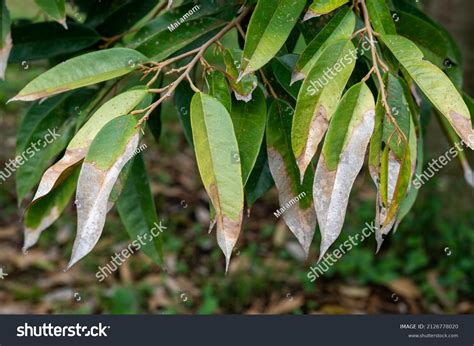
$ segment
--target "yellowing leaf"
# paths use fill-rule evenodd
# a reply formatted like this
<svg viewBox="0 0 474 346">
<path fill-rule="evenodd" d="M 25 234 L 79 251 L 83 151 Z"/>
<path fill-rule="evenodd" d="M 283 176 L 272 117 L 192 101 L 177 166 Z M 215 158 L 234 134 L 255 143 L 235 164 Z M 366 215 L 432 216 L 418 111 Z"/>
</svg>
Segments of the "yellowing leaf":
<svg viewBox="0 0 474 346">
<path fill-rule="evenodd" d="M 474 131 L 472 127 L 470 115 L 469 111 L 461 96 L 449 78 L 437 67 L 431 63 L 423 59 L 423 54 L 417 46 L 409 40 L 401 36 L 393 35 L 381 35 L 382 41 L 386 45 L 396 58 L 437 110 L 447 119 L 460 137 L 471 149 L 474 149 L 474 141 L 469 140 L 474 137 Z"/>
<path fill-rule="evenodd" d="M 243 203 L 244 199 L 239 150 L 231 118 L 227 110 L 217 99 L 202 93 L 196 93 L 191 102 L 191 123 L 196 157 L 200 175 L 206 190 L 216 211 L 217 241 L 226 258 L 226 271 L 228 268 L 233 249 L 237 241 L 240 232 L 243 214 Z"/>
<path fill-rule="evenodd" d="M 326 14 L 331 12 L 340 7 L 350 0 L 313 0 L 313 1 L 303 19 L 306 20 Z"/>
</svg>

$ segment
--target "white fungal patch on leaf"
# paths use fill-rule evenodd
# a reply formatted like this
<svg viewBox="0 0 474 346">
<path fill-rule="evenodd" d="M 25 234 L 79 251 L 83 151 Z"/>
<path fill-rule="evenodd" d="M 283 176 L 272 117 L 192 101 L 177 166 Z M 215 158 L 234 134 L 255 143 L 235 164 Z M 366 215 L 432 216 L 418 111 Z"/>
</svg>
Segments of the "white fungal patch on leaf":
<svg viewBox="0 0 474 346">
<path fill-rule="evenodd" d="M 96 244 L 100 237 L 104 226 L 108 207 L 109 196 L 122 169 L 125 165 L 132 157 L 138 145 L 140 135 L 136 133 L 127 144 L 122 155 L 120 155 L 110 168 L 105 171 L 96 167 L 93 162 L 85 162 L 82 167 L 77 188 L 77 201 L 78 229 L 73 248 L 71 259 L 68 265 L 68 269 L 89 253 Z"/>
</svg>

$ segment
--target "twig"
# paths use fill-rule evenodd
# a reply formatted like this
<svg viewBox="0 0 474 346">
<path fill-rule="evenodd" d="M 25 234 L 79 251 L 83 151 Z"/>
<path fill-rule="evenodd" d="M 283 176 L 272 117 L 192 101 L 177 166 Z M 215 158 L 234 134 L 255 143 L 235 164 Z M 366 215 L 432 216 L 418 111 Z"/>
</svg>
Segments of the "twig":
<svg viewBox="0 0 474 346">
<path fill-rule="evenodd" d="M 276 93 L 268 80 L 262 70 L 259 70 L 260 73 L 263 81 L 266 86 L 267 86 L 269 90 L 271 95 L 276 99 L 278 99 L 278 95 Z"/>
<path fill-rule="evenodd" d="M 191 80 L 189 75 L 196 64 L 201 58 L 205 52 L 213 43 L 217 41 L 223 36 L 232 28 L 239 24 L 242 19 L 250 12 L 251 8 L 246 8 L 240 15 L 230 22 L 213 37 L 200 47 L 194 50 L 196 54 L 190 62 L 186 65 L 186 68 L 182 74 L 173 82 L 167 86 L 166 93 L 156 101 L 144 109 L 134 111 L 130 114 L 136 115 L 137 114 L 145 113 L 143 117 L 138 121 L 137 127 L 141 126 L 143 122 L 147 121 L 150 115 L 160 104 L 171 96 L 179 84 L 185 79 Z M 158 63 L 156 68 L 165 66 L 186 56 L 188 56 L 194 53 L 188 52 L 177 57 L 165 61 L 161 63 Z M 201 91 L 191 82 L 191 87 L 196 92 Z"/>
</svg>

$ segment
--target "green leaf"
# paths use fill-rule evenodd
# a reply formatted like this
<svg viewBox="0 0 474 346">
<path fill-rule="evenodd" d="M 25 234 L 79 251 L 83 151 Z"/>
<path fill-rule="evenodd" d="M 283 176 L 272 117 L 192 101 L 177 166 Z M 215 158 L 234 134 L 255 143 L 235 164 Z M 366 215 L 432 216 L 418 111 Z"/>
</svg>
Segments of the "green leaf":
<svg viewBox="0 0 474 346">
<path fill-rule="evenodd" d="M 253 73 L 246 75 L 239 79 L 239 73 L 241 65 L 241 60 L 242 52 L 238 49 L 227 49 L 224 53 L 224 62 L 226 66 L 226 71 L 229 81 L 231 87 L 237 100 L 242 100 L 247 102 L 252 99 L 252 94 L 253 90 L 257 87 L 258 82 L 257 77 Z"/>
<path fill-rule="evenodd" d="M 254 91 L 252 100 L 248 102 L 233 100 L 232 107 L 231 117 L 238 145 L 242 176 L 244 187 L 255 164 L 262 141 L 265 130 L 266 116 L 266 102 L 264 93 L 259 87 Z"/>
<path fill-rule="evenodd" d="M 242 74 L 246 75 L 259 69 L 272 59 L 284 44 L 291 32 L 304 8 L 306 0 L 259 0 L 251 18 L 247 31 L 241 67 Z"/>
<path fill-rule="evenodd" d="M 13 98 L 10 101 L 20 100 L 25 101 L 30 101 L 50 96 L 70 90 L 94 84 L 121 76 L 133 71 L 138 63 L 148 59 L 138 52 L 127 48 L 112 48 L 106 50 L 96 51 L 75 57 L 57 65 L 39 76 L 29 83 Z"/>
<path fill-rule="evenodd" d="M 122 115 L 129 113 L 149 95 L 147 89 L 133 89 L 118 95 L 107 102 L 100 107 L 72 139 L 69 144 L 63 157 L 44 173 L 34 198 L 33 202 L 48 194 L 57 184 L 70 174 L 72 169 L 82 161 L 86 155 L 93 140 L 102 128 L 110 121 Z"/>
<path fill-rule="evenodd" d="M 367 9 L 369 14 L 371 24 L 376 32 L 380 33 L 385 34 L 395 35 L 397 33 L 394 21 L 393 20 L 392 15 L 388 6 L 386 0 L 366 0 Z"/>
<path fill-rule="evenodd" d="M 149 57 L 155 61 L 161 61 L 204 35 L 224 25 L 224 21 L 217 19 L 204 17 L 200 19 L 190 20 L 171 31 L 167 29 L 159 32 L 151 36 L 135 48 L 138 51 Z"/>
<path fill-rule="evenodd" d="M 100 37 L 96 31 L 86 26 L 72 23 L 69 26 L 68 30 L 65 30 L 54 23 L 49 22 L 35 23 L 12 27 L 12 34 L 14 45 L 10 55 L 9 61 L 13 62 L 28 61 L 51 58 L 64 54 L 74 53 L 90 46 L 99 41 Z"/>
<path fill-rule="evenodd" d="M 291 81 L 293 83 L 298 80 L 302 79 L 307 76 L 309 72 L 324 50 L 327 47 L 338 40 L 349 39 L 354 30 L 355 24 L 355 16 L 351 9 L 347 8 L 340 11 L 333 17 L 305 48 L 297 62 Z"/>
<path fill-rule="evenodd" d="M 245 195 L 248 208 L 250 209 L 256 201 L 264 195 L 274 184 L 273 180 L 268 163 L 266 141 L 264 138 L 256 162 L 252 171 L 249 177 L 245 186 Z"/>
<path fill-rule="evenodd" d="M 158 232 L 158 218 L 152 194 L 149 183 L 149 178 L 147 173 L 142 155 L 140 154 L 134 158 L 130 173 L 127 180 L 124 188 L 116 204 L 121 219 L 130 237 L 134 241 L 141 238 L 145 238 L 145 243 L 139 246 L 147 256 L 156 262 L 162 261 L 162 236 Z"/>
<path fill-rule="evenodd" d="M 313 1 L 305 15 L 303 20 L 307 20 L 316 17 L 329 13 L 340 7 L 350 1 L 348 0 L 313 0 Z"/>
<path fill-rule="evenodd" d="M 375 103 L 370 89 L 363 83 L 358 83 L 350 88 L 342 98 L 334 114 L 330 123 L 316 170 L 313 188 L 313 195 L 318 222 L 322 237 L 319 260 L 321 260 L 328 249 L 338 237 L 342 229 L 352 186 L 364 163 L 365 152 L 374 129 Z"/>
<path fill-rule="evenodd" d="M 226 270 L 228 269 L 230 258 L 241 228 L 243 212 L 243 187 L 238 145 L 231 118 L 225 107 L 217 99 L 202 93 L 195 93 L 191 103 L 191 120 L 196 157 L 201 178 L 208 194 L 216 211 L 217 233 L 217 241 L 226 258 Z"/>
<path fill-rule="evenodd" d="M 190 106 L 191 102 L 194 92 L 187 83 L 182 83 L 178 85 L 174 94 L 174 98 L 175 108 L 178 115 L 179 120 L 183 129 L 184 134 L 187 141 L 190 146 L 193 147 L 193 137 L 191 125 L 190 110 Z"/>
<path fill-rule="evenodd" d="M 17 136 L 16 153 L 18 166 L 16 170 L 16 186 L 18 201 L 21 202 L 31 189 L 33 189 L 39 181 L 43 173 L 48 167 L 51 160 L 64 150 L 74 133 L 76 115 L 73 109 L 82 105 L 75 99 L 82 94 L 90 98 L 93 94 L 93 90 L 82 90 L 71 94 L 61 95 L 50 99 L 42 103 L 35 103 L 29 110 L 23 118 L 18 130 Z"/>
<path fill-rule="evenodd" d="M 6 6 L 6 0 L 0 0 L 0 79 L 4 80 L 5 76 L 5 72 L 10 52 L 12 48 L 12 40 L 10 31 L 10 27 L 11 23 L 10 16 L 8 10 Z"/>
<path fill-rule="evenodd" d="M 97 27 L 98 32 L 105 37 L 111 37 L 122 33 L 133 27 L 137 22 L 148 14 L 158 3 L 156 0 L 133 0 L 124 2 L 123 6 L 112 12 L 102 24 Z"/>
<path fill-rule="evenodd" d="M 51 226 L 60 216 L 71 199 L 75 191 L 79 173 L 79 167 L 76 167 L 69 177 L 66 178 L 60 185 L 56 187 L 44 198 L 32 204 L 26 209 L 24 217 L 24 244 L 23 249 L 26 250 L 36 244 L 42 232 Z"/>
<path fill-rule="evenodd" d="M 474 143 L 469 141 L 470 136 L 474 136 L 469 111 L 461 96 L 447 76 L 433 64 L 423 59 L 423 55 L 413 42 L 401 36 L 385 35 L 381 35 L 383 42 L 390 50 L 422 91 L 438 111 L 445 116 L 462 140 L 474 150 Z"/>
<path fill-rule="evenodd" d="M 76 199 L 78 222 L 78 228 L 68 268 L 71 267 L 91 251 L 99 239 L 103 229 L 108 208 L 109 197 L 123 167 L 133 156 L 138 144 L 140 135 L 136 117 L 129 115 L 123 115 L 108 122 L 99 132 L 91 144 L 82 166 L 78 181 Z"/>
<path fill-rule="evenodd" d="M 66 23 L 65 0 L 35 0 L 35 3 L 50 17 L 62 25 L 66 29 L 68 28 Z"/>
<path fill-rule="evenodd" d="M 292 146 L 300 171 L 301 178 L 303 177 L 307 167 L 316 152 L 318 146 L 325 133 L 332 115 L 355 65 L 356 52 L 352 43 L 346 40 L 341 40 L 332 44 L 325 49 L 305 79 L 298 95 L 292 130 Z M 332 75 L 326 76 L 330 70 Z"/>
<path fill-rule="evenodd" d="M 229 113 L 231 112 L 232 104 L 231 96 L 228 88 L 225 76 L 222 72 L 218 71 L 212 71 L 206 78 L 209 90 L 209 95 L 214 97 L 220 101 L 226 108 Z"/>
<path fill-rule="evenodd" d="M 292 85 L 291 81 L 292 71 L 294 71 L 298 57 L 298 55 L 294 54 L 288 54 L 274 59 L 272 63 L 272 70 L 275 77 L 278 82 L 288 94 L 292 96 L 296 101 L 301 86 L 301 82 Z"/>
<path fill-rule="evenodd" d="M 279 198 L 280 208 L 273 214 L 277 217 L 282 215 L 284 220 L 303 248 L 304 252 L 308 256 L 310 246 L 314 233 L 317 222 L 312 200 L 311 187 L 314 174 L 312 170 L 308 170 L 302 183 L 300 183 L 300 177 L 298 169 L 291 146 L 291 126 L 293 114 L 293 109 L 290 104 L 282 100 L 275 100 L 271 105 L 269 110 L 266 134 L 269 167 L 279 194 Z"/>
</svg>

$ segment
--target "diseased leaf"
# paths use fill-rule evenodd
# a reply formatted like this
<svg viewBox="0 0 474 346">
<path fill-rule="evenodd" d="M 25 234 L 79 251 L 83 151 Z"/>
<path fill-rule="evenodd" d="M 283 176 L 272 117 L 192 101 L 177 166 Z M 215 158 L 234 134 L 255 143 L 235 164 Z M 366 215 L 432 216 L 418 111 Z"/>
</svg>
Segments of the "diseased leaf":
<svg viewBox="0 0 474 346">
<path fill-rule="evenodd" d="M 248 102 L 232 100 L 232 108 L 231 117 L 238 145 L 241 168 L 241 171 L 244 187 L 254 166 L 263 138 L 265 130 L 266 116 L 266 103 L 265 96 L 261 88 L 256 88 L 253 94 L 253 98 Z"/>
<path fill-rule="evenodd" d="M 397 33 L 394 21 L 386 0 L 366 0 L 367 9 L 370 17 L 371 24 L 376 32 L 384 34 L 394 35 Z"/>
<path fill-rule="evenodd" d="M 316 152 L 318 146 L 326 131 L 329 122 L 351 73 L 355 65 L 356 52 L 353 45 L 350 41 L 341 40 L 332 44 L 325 49 L 305 79 L 298 95 L 295 113 L 293 118 L 292 133 L 292 146 L 300 172 L 300 176 L 303 177 L 307 167 Z M 326 75 L 327 71 L 335 69 L 332 79 Z"/>
<path fill-rule="evenodd" d="M 25 86 L 11 101 L 21 100 L 22 101 L 30 101 L 47 97 L 70 90 L 97 83 L 124 75 L 134 70 L 138 63 L 145 61 L 147 58 L 138 52 L 127 48 L 113 48 L 105 50 L 97 51 L 75 57 L 57 65 L 39 76 Z"/>
<path fill-rule="evenodd" d="M 421 90 L 425 94 L 436 109 L 445 116 L 462 140 L 474 150 L 474 143 L 470 143 L 469 136 L 474 136 L 474 131 L 472 127 L 469 111 L 461 96 L 447 76 L 433 64 L 423 59 L 423 55 L 413 42 L 401 36 L 387 35 L 381 35 L 383 42 L 390 50 L 405 69 Z"/>
<path fill-rule="evenodd" d="M 69 29 L 65 30 L 55 23 L 49 22 L 35 23 L 12 27 L 12 37 L 14 42 L 14 46 L 11 52 L 9 60 L 11 62 L 30 61 L 40 59 L 45 59 L 79 51 L 92 45 L 100 40 L 100 37 L 96 31 L 86 26 L 73 23 L 69 24 Z"/>
<path fill-rule="evenodd" d="M 108 122 L 99 132 L 91 144 L 82 166 L 78 181 L 76 199 L 78 219 L 78 228 L 68 269 L 89 253 L 97 243 L 103 229 L 108 208 L 109 196 L 122 169 L 133 156 L 138 144 L 140 135 L 136 117 L 129 115 L 123 115 Z"/>
<path fill-rule="evenodd" d="M 88 152 L 90 144 L 101 129 L 110 121 L 122 115 L 130 113 L 148 94 L 147 89 L 137 89 L 125 92 L 116 96 L 101 106 L 73 138 L 69 144 L 63 157 L 46 171 L 42 178 L 34 198 L 33 202 L 46 195 L 58 184 L 70 174 L 72 169 L 82 161 Z"/>
<path fill-rule="evenodd" d="M 143 157 L 140 153 L 134 158 L 129 175 L 123 190 L 116 204 L 121 219 L 131 239 L 135 240 L 143 238 L 145 242 L 141 242 L 140 249 L 155 262 L 160 262 L 162 259 L 162 236 L 158 231 L 158 218 L 152 194 L 150 189 L 149 180 Z"/>
<path fill-rule="evenodd" d="M 76 114 L 74 109 L 80 107 L 85 100 L 79 100 L 79 97 L 84 97 L 86 101 L 93 96 L 94 91 L 90 90 L 81 90 L 75 92 L 57 96 L 42 103 L 35 103 L 28 111 L 23 118 L 18 130 L 17 136 L 16 153 L 18 166 L 16 170 L 16 187 L 18 200 L 20 204 L 30 190 L 34 188 L 39 181 L 43 173 L 48 167 L 52 159 L 62 152 L 74 134 Z"/>
<path fill-rule="evenodd" d="M 302 183 L 300 183 L 300 177 L 291 146 L 291 125 L 293 113 L 293 109 L 290 104 L 282 100 L 275 100 L 271 105 L 269 110 L 266 134 L 268 157 L 268 163 L 279 194 L 280 209 L 273 214 L 277 217 L 282 215 L 285 222 L 298 240 L 307 256 L 314 235 L 316 224 L 316 216 L 313 205 L 311 191 L 311 185 L 314 176 L 312 170 L 308 170 Z"/>
<path fill-rule="evenodd" d="M 76 167 L 70 175 L 58 186 L 53 189 L 45 198 L 41 199 L 36 203 L 32 204 L 26 209 L 24 217 L 24 242 L 23 249 L 24 251 L 36 244 L 42 232 L 51 226 L 60 216 L 71 199 L 75 191 L 79 173 L 79 167 Z"/>
<path fill-rule="evenodd" d="M 8 10 L 6 6 L 6 0 L 0 0 L 0 79 L 3 80 L 5 79 L 5 73 L 10 52 L 12 48 L 12 41 L 10 29 L 11 22 L 10 17 Z"/>
<path fill-rule="evenodd" d="M 235 136 L 231 118 L 225 107 L 217 99 L 202 93 L 196 93 L 191 102 L 191 120 L 196 157 L 201 178 L 208 194 L 216 211 L 217 235 L 217 241 L 226 258 L 226 270 L 228 269 L 230 258 L 241 228 L 243 213 L 243 186 L 238 144 Z"/>
<path fill-rule="evenodd" d="M 50 17 L 62 25 L 65 29 L 69 29 L 66 23 L 65 0 L 35 0 L 36 4 Z"/>
<path fill-rule="evenodd" d="M 349 39 L 354 30 L 356 19 L 356 17 L 350 8 L 340 10 L 314 38 L 306 47 L 302 53 L 296 64 L 296 67 L 292 75 L 291 82 L 292 83 L 301 79 L 305 78 L 318 59 L 321 55 L 325 48 L 338 40 Z"/>
<path fill-rule="evenodd" d="M 218 71 L 213 71 L 207 76 L 206 80 L 208 85 L 209 91 L 209 95 L 219 100 L 226 108 L 229 113 L 231 112 L 232 103 L 231 96 L 230 92 L 228 88 L 225 76 L 222 72 Z"/>
<path fill-rule="evenodd" d="M 242 57 L 242 62 L 240 71 L 244 76 L 259 69 L 272 59 L 284 44 L 291 32 L 305 6 L 306 1 L 302 0 L 259 0 L 251 18 L 246 35 L 244 50 Z"/>
<path fill-rule="evenodd" d="M 307 20 L 316 17 L 329 13 L 340 7 L 350 1 L 348 0 L 313 0 L 313 1 L 305 15 L 303 20 Z"/>
<path fill-rule="evenodd" d="M 339 235 L 343 225 L 351 189 L 355 179 L 362 167 L 366 150 L 374 128 L 375 108 L 375 103 L 370 90 L 364 83 L 359 83 L 350 88 L 341 100 L 330 123 L 315 175 L 313 189 L 313 198 L 315 202 L 315 208 L 322 239 L 321 243 L 319 260 L 321 260 L 326 252 Z"/>
<path fill-rule="evenodd" d="M 242 100 L 246 102 L 250 101 L 252 97 L 253 90 L 257 87 L 258 81 L 256 76 L 252 73 L 244 76 L 239 80 L 239 76 L 240 64 L 242 52 L 237 49 L 227 49 L 224 54 L 224 60 L 226 67 L 226 71 L 229 81 L 231 87 L 237 100 Z"/>
</svg>

